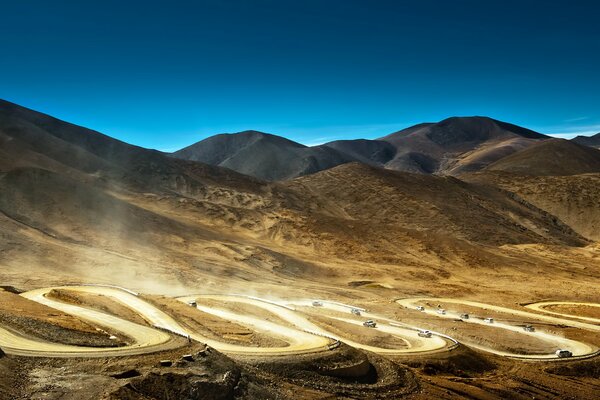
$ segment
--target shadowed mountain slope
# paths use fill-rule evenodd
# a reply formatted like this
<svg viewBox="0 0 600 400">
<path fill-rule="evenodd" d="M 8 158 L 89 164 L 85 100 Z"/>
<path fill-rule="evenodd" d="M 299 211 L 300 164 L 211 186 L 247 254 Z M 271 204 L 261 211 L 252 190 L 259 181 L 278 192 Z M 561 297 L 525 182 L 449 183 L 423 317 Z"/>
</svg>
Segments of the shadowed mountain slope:
<svg viewBox="0 0 600 400">
<path fill-rule="evenodd" d="M 356 220 L 358 225 L 364 224 L 376 227 L 382 237 L 398 229 L 414 232 L 428 232 L 435 237 L 442 236 L 493 245 L 513 243 L 546 242 L 581 244 L 583 240 L 567 226 L 559 222 L 551 215 L 513 197 L 511 193 L 483 185 L 466 183 L 453 177 L 443 177 L 392 171 L 356 163 L 352 163 L 291 181 L 286 185 L 296 190 L 318 193 L 343 210 L 350 220 Z"/>
<path fill-rule="evenodd" d="M 575 175 L 589 173 L 600 172 L 600 150 L 579 145 L 570 141 L 559 139 L 554 139 L 533 146 L 504 158 L 488 166 L 486 169 L 492 171 L 502 171 L 515 173 L 524 175 L 543 176 Z"/>
<path fill-rule="evenodd" d="M 325 146 L 308 147 L 278 136 L 255 131 L 246 131 L 234 134 L 222 134 L 210 137 L 174 153 L 174 157 L 225 167 L 247 175 L 270 181 L 287 179 L 312 173 L 354 160 L 354 158 L 346 154 Z"/>
<path fill-rule="evenodd" d="M 572 141 L 578 144 L 599 149 L 600 149 L 600 133 L 590 136 L 578 136 L 572 139 Z"/>
<path fill-rule="evenodd" d="M 484 171 L 464 177 L 469 181 L 500 187 L 517 195 L 529 203 L 552 214 L 568 225 L 579 234 L 593 241 L 600 241 L 600 183 L 600 173 L 576 175 L 548 176 L 519 175 L 499 171 Z"/>
<path fill-rule="evenodd" d="M 202 190 L 203 186 L 217 182 L 221 185 L 233 185 L 239 188 L 254 190 L 261 185 L 257 181 L 234 172 L 200 163 L 174 159 L 161 152 L 131 145 L 94 131 L 65 122 L 41 113 L 4 101 L 0 101 L 0 171 L 18 167 L 34 167 L 46 169 L 75 178 L 103 182 L 122 182 L 142 189 L 148 188 L 179 192 L 190 195 Z"/>
</svg>

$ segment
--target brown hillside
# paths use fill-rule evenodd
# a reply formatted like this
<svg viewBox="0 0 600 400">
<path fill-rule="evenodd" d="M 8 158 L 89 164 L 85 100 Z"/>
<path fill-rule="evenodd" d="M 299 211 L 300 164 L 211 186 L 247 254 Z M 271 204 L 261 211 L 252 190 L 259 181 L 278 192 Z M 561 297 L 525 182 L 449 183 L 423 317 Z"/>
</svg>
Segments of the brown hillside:
<svg viewBox="0 0 600 400">
<path fill-rule="evenodd" d="M 525 175 L 540 176 L 550 176 L 573 175 L 596 172 L 600 172 L 600 150 L 582 146 L 567 140 L 556 139 L 541 143 L 506 157 L 488 166 L 486 169 L 490 171 L 502 171 Z"/>
</svg>

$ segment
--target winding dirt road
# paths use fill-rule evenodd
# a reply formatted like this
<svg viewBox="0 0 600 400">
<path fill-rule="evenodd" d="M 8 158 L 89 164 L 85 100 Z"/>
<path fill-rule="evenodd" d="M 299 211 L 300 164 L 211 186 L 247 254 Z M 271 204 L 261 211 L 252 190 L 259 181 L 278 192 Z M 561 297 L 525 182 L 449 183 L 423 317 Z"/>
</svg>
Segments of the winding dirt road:
<svg viewBox="0 0 600 400">
<path fill-rule="evenodd" d="M 427 307 L 422 312 L 440 318 L 459 319 L 467 323 L 484 325 L 489 327 L 507 330 L 533 337 L 552 343 L 558 348 L 570 350 L 574 357 L 585 357 L 597 354 L 598 348 L 594 346 L 538 330 L 534 332 L 525 332 L 522 327 L 511 325 L 497 321 L 490 324 L 479 318 L 472 317 L 468 319 L 461 319 L 459 312 L 446 310 L 446 314 L 439 314 L 435 308 Z M 397 303 L 405 307 L 414 309 L 425 302 L 464 305 L 526 318 L 530 320 L 535 319 L 562 325 L 571 326 L 596 331 L 600 330 L 599 326 L 562 319 L 519 310 L 472 301 L 446 298 L 433 298 L 421 297 L 419 298 L 410 298 L 397 300 Z M 499 355 L 514 358 L 533 360 L 558 359 L 557 355 L 553 353 L 547 354 L 522 354 L 504 351 L 468 342 L 469 346 L 488 352 Z"/>
<path fill-rule="evenodd" d="M 90 347 L 67 345 L 49 342 L 37 339 L 24 337 L 4 328 L 0 328 L 0 347 L 8 354 L 45 356 L 52 357 L 66 357 L 93 356 L 97 357 L 121 355 L 133 355 L 174 348 L 179 346 L 168 333 L 132 322 L 98 311 L 49 299 L 45 295 L 53 289 L 67 289 L 76 291 L 100 294 L 110 297 L 132 308 L 149 321 L 154 320 L 160 323 L 160 319 L 164 313 L 130 293 L 120 290 L 106 287 L 80 286 L 67 286 L 63 287 L 40 289 L 20 294 L 24 297 L 80 318 L 109 331 L 121 333 L 131 339 L 133 343 L 126 346 L 108 348 L 104 347 Z"/>
<path fill-rule="evenodd" d="M 155 306 L 138 297 L 137 293 L 123 288 L 98 285 L 82 285 L 39 289 L 20 294 L 26 298 L 75 316 L 113 333 L 119 333 L 130 338 L 130 344 L 119 347 L 89 347 L 60 344 L 24 336 L 8 328 L 0 327 L 0 346 L 6 353 L 28 356 L 65 357 L 100 357 L 142 354 L 179 347 L 187 343 L 176 336 L 189 337 L 225 353 L 256 356 L 274 356 L 321 352 L 329 350 L 342 341 L 351 346 L 384 355 L 405 355 L 431 353 L 450 350 L 458 345 L 457 341 L 446 335 L 434 332 L 430 338 L 419 337 L 418 328 L 382 316 L 370 313 L 364 309 L 341 303 L 322 300 L 319 308 L 335 312 L 330 315 L 326 312 L 319 315 L 364 329 L 375 329 L 401 340 L 397 348 L 384 348 L 362 343 L 333 333 L 311 320 L 310 315 L 314 308 L 311 300 L 290 301 L 285 303 L 244 295 L 197 295 L 177 298 L 183 302 L 197 301 L 196 309 L 285 341 L 288 345 L 276 347 L 254 347 L 235 344 L 213 339 L 183 326 L 172 317 Z M 594 331 L 600 331 L 600 319 L 550 311 L 545 308 L 555 305 L 584 306 L 600 307 L 600 304 L 576 302 L 545 302 L 530 304 L 525 307 L 537 312 L 517 310 L 467 300 L 419 297 L 397 300 L 399 304 L 410 309 L 427 301 L 470 306 L 511 315 Z M 138 324 L 95 310 L 50 299 L 46 296 L 52 289 L 59 289 L 103 295 L 126 306 L 144 318 L 152 327 Z M 570 350 L 575 357 L 584 357 L 597 353 L 598 349 L 594 346 L 542 331 L 526 332 L 520 327 L 500 321 L 489 324 L 479 318 L 473 317 L 462 321 L 515 332 L 549 342 L 558 347 Z M 239 313 L 201 303 L 203 299 L 226 303 L 237 303 L 262 309 L 279 318 L 280 322 L 268 321 L 263 318 L 246 313 Z M 532 360 L 548 360 L 557 358 L 556 354 L 518 354 L 469 343 L 472 347 L 503 356 Z M 439 318 L 460 319 L 460 313 L 449 311 L 444 315 L 439 315 L 433 307 L 424 310 L 425 314 Z M 374 319 L 377 323 L 377 328 L 363 328 L 362 324 L 365 319 Z M 360 310 L 361 316 L 349 314 L 352 309 Z M 562 318 L 556 316 L 576 318 L 585 322 Z"/>
<path fill-rule="evenodd" d="M 327 309 L 340 312 L 349 313 L 351 309 L 356 309 L 361 311 L 360 319 L 354 318 L 344 318 L 329 316 L 330 318 L 361 326 L 366 319 L 372 319 L 377 321 L 377 328 L 363 328 L 366 329 L 376 329 L 391 335 L 399 339 L 405 343 L 407 347 L 394 349 L 373 346 L 351 340 L 345 337 L 329 332 L 317 327 L 322 333 L 335 338 L 353 347 L 358 348 L 380 354 L 389 355 L 400 355 L 419 354 L 436 352 L 448 350 L 455 346 L 458 342 L 446 336 L 435 333 L 429 338 L 423 338 L 418 336 L 419 328 L 407 326 L 400 326 L 397 321 L 367 312 L 362 308 L 352 306 L 336 302 L 331 302 L 324 300 L 318 300 L 322 304 L 319 308 Z M 313 307 L 311 299 L 286 303 L 290 305 L 305 307 Z M 312 324 L 310 321 L 305 322 Z"/>
</svg>

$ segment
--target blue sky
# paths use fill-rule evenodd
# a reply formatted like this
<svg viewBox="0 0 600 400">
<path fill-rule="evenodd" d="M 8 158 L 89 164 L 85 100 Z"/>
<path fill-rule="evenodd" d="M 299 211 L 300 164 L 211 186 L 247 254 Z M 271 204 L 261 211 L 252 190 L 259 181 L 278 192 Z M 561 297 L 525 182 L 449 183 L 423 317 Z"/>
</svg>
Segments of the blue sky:
<svg viewBox="0 0 600 400">
<path fill-rule="evenodd" d="M 375 138 L 420 122 L 437 121 L 453 115 L 485 115 L 548 133 L 568 136 L 600 132 L 600 25 L 597 20 L 600 8 L 596 1 L 470 0 L 364 0 L 240 0 L 158 1 L 0 0 L 3 19 L 0 25 L 0 97 L 136 144 L 168 151 L 178 149 L 213 134 L 253 129 L 279 134 L 309 145 L 342 138 Z"/>
</svg>

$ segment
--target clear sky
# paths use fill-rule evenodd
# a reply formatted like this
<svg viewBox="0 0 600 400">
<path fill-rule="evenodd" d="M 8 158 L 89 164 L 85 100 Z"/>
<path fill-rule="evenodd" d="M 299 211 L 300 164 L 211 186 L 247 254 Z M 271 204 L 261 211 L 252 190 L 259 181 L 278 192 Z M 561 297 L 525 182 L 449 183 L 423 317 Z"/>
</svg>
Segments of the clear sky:
<svg viewBox="0 0 600 400">
<path fill-rule="evenodd" d="M 455 115 L 485 115 L 551 134 L 600 133 L 600 6 L 597 0 L 409 0 L 229 0 L 165 1 L 0 0 L 0 97 L 136 144 L 168 151 L 178 149 L 213 134 L 254 129 L 281 135 L 309 145 L 342 138 L 376 138 L 416 123 L 436 121 Z"/>
</svg>

